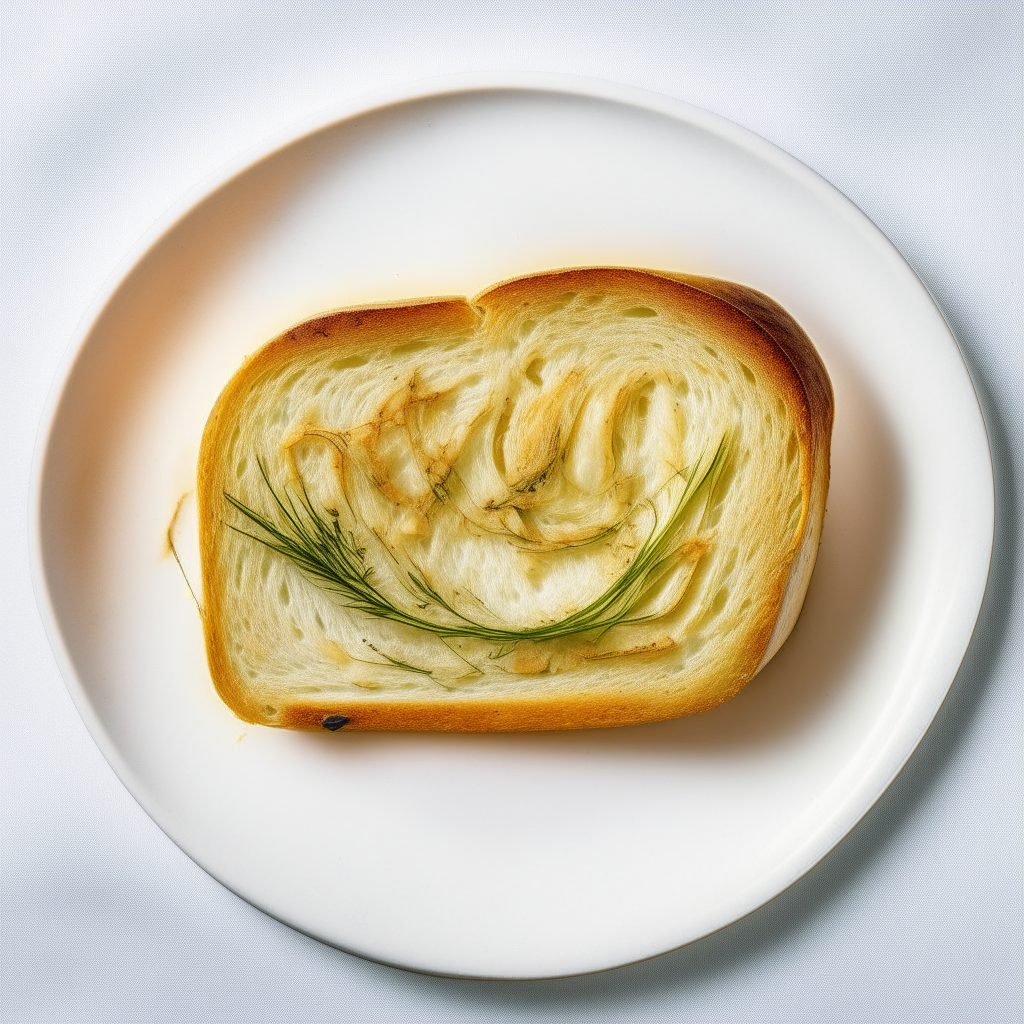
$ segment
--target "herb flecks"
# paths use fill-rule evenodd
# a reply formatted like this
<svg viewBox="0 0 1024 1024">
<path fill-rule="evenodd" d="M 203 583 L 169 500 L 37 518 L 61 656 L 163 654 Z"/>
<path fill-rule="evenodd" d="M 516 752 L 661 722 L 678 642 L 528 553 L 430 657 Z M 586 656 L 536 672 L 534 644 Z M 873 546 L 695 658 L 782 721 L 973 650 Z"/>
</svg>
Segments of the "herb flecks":
<svg viewBox="0 0 1024 1024">
<path fill-rule="evenodd" d="M 263 532 L 263 537 L 227 523 L 234 530 L 291 560 L 315 585 L 340 597 L 344 606 L 367 615 L 428 632 L 441 638 L 473 638 L 501 645 L 603 633 L 616 625 L 648 621 L 648 616 L 629 617 L 672 560 L 681 553 L 674 540 L 692 502 L 706 486 L 709 496 L 726 456 L 726 442 L 724 437 L 708 462 L 703 454 L 686 480 L 683 493 L 666 521 L 660 525 L 652 502 L 644 502 L 654 515 L 654 526 L 628 567 L 598 598 L 564 618 L 538 627 L 508 628 L 488 625 L 466 616 L 444 599 L 420 572 L 405 570 L 419 610 L 432 609 L 450 621 L 428 619 L 395 603 L 374 584 L 374 566 L 366 564 L 366 549 L 358 544 L 354 532 L 343 530 L 336 510 L 315 508 L 303 484 L 294 497 L 286 490 L 275 490 L 263 461 L 258 465 L 277 510 L 272 518 L 253 509 L 224 491 L 227 502 Z"/>
</svg>

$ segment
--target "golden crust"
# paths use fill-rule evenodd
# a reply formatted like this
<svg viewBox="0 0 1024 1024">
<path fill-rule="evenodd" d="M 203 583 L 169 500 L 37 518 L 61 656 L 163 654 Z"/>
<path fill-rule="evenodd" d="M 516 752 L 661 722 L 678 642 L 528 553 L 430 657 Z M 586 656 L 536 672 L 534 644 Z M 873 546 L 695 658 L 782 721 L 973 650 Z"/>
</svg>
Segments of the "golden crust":
<svg viewBox="0 0 1024 1024">
<path fill-rule="evenodd" d="M 818 548 L 830 477 L 830 447 L 834 416 L 834 394 L 826 369 L 811 341 L 796 321 L 780 306 L 764 294 L 748 287 L 716 279 L 679 275 L 678 279 L 693 288 L 727 303 L 758 326 L 792 367 L 806 413 L 801 430 L 801 447 L 807 456 L 802 460 L 804 500 L 800 529 L 794 542 L 794 557 L 781 598 L 781 605 L 772 634 L 755 672 L 770 660 L 791 632 L 802 607 Z"/>
<path fill-rule="evenodd" d="M 346 730 L 460 731 L 465 732 L 550 730 L 628 725 L 702 712 L 736 695 L 783 642 L 795 623 L 813 566 L 827 491 L 833 399 L 827 373 L 811 342 L 786 311 L 761 293 L 737 284 L 693 276 L 623 268 L 590 267 L 526 276 L 497 284 L 471 299 L 444 297 L 332 311 L 295 325 L 249 358 L 220 395 L 207 423 L 200 451 L 197 492 L 203 567 L 204 632 L 211 676 L 222 699 L 245 721 L 299 729 L 321 729 L 329 716 L 344 717 Z M 512 304 L 542 303 L 565 293 L 597 288 L 625 293 L 669 307 L 759 368 L 786 404 L 797 426 L 800 449 L 802 511 L 793 542 L 776 578 L 765 582 L 768 594 L 727 679 L 693 680 L 683 689 L 646 689 L 635 681 L 600 690 L 517 695 L 444 693 L 436 697 L 362 694 L 330 708 L 323 702 L 295 698 L 278 709 L 273 722 L 267 721 L 259 699 L 236 674 L 227 655 L 223 580 L 206 568 L 215 565 L 223 514 L 224 472 L 219 460 L 243 397 L 286 359 L 326 349 L 349 351 L 395 343 L 395 338 L 429 339 L 473 330 L 487 311 Z"/>
</svg>

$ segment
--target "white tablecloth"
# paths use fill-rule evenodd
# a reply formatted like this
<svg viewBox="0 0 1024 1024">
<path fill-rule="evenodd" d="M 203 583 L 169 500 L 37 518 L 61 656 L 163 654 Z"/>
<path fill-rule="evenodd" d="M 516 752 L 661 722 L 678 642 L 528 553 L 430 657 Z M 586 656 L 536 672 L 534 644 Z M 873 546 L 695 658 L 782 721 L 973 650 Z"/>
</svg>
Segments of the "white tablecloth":
<svg viewBox="0 0 1024 1024">
<path fill-rule="evenodd" d="M 1022 284 L 1021 123 L 1022 6 L 1019 2 L 865 3 L 478 2 L 195 2 L 3 3 L 4 183 L 3 196 L 3 573 L 4 1019 L 14 1022 L 610 1021 L 1008 1021 L 1021 1019 L 1021 699 L 1024 643 L 1018 491 L 1024 472 L 1021 317 Z M 170 205 L 240 154 L 339 101 L 389 84 L 453 72 L 503 69 L 556 71 L 617 80 L 687 100 L 730 118 L 794 154 L 850 196 L 897 245 L 936 298 L 961 343 L 986 415 L 996 474 L 997 530 L 989 589 L 971 648 L 943 709 L 903 773 L 850 836 L 803 880 L 750 917 L 695 945 L 638 965 L 590 977 L 518 984 L 424 977 L 362 961 L 292 931 L 239 900 L 196 867 L 134 803 L 95 748 L 61 682 L 37 614 L 30 581 L 26 520 L 32 454 L 46 397 L 71 335 L 118 264 Z"/>
</svg>

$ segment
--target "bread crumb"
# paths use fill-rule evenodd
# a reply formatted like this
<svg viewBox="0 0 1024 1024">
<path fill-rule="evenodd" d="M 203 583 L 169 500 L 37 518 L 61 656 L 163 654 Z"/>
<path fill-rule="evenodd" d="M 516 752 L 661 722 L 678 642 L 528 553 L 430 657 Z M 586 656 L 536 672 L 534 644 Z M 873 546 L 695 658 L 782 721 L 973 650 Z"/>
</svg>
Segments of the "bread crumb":
<svg viewBox="0 0 1024 1024">
<path fill-rule="evenodd" d="M 428 529 L 428 521 L 425 515 L 418 511 L 411 509 L 405 509 L 399 524 L 399 532 L 405 536 L 422 536 L 426 534 Z"/>
<path fill-rule="evenodd" d="M 340 665 L 350 665 L 354 660 L 350 654 L 342 647 L 334 641 L 325 639 L 320 645 L 320 651 L 330 660 Z"/>
<path fill-rule="evenodd" d="M 550 662 L 550 656 L 535 643 L 531 641 L 525 641 L 518 644 L 512 656 L 512 670 L 519 674 L 539 674 L 546 671 Z"/>
</svg>

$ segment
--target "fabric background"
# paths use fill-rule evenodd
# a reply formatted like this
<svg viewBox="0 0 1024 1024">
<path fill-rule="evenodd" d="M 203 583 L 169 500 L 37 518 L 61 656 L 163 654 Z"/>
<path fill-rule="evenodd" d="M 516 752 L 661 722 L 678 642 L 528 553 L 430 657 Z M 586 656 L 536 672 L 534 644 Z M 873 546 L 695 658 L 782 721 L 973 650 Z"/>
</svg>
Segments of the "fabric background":
<svg viewBox="0 0 1024 1024">
<path fill-rule="evenodd" d="M 1024 676 L 1024 603 L 1020 559 L 1024 416 L 1021 367 L 1022 6 L 1019 2 L 835 3 L 500 2 L 346 2 L 3 2 L 3 310 L 2 314 L 3 570 L 3 1019 L 13 1022 L 236 1022 L 1011 1021 L 1021 1019 L 1021 683 Z M 531 983 L 475 982 L 420 976 L 362 961 L 292 931 L 226 892 L 171 843 L 126 793 L 91 741 L 58 675 L 33 601 L 27 554 L 28 481 L 39 418 L 68 341 L 121 259 L 182 194 L 276 133 L 344 99 L 390 84 L 451 72 L 502 69 L 557 71 L 611 79 L 679 97 L 729 118 L 794 154 L 847 194 L 894 241 L 934 295 L 960 341 L 985 413 L 995 463 L 997 526 L 989 588 L 974 639 L 944 707 L 905 770 L 849 837 L 806 877 L 765 907 L 715 936 L 655 960 L 595 976 Z"/>
</svg>

